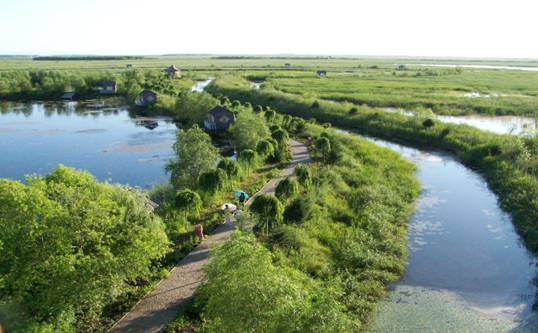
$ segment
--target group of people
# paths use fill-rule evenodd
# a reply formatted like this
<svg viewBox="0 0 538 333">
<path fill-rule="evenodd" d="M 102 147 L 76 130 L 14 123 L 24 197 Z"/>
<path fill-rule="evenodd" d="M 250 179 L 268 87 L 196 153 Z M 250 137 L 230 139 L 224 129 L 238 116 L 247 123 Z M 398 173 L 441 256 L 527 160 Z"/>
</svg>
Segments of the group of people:
<svg viewBox="0 0 538 333">
<path fill-rule="evenodd" d="M 220 207 L 224 211 L 225 219 L 225 223 L 232 223 L 232 216 L 237 216 L 241 212 L 236 205 L 229 203 L 224 204 Z M 194 228 L 195 233 L 201 243 L 205 239 L 204 230 L 202 224 L 197 224 Z M 238 198 L 240 208 L 243 208 L 247 199 L 245 192 L 241 192 Z"/>
</svg>

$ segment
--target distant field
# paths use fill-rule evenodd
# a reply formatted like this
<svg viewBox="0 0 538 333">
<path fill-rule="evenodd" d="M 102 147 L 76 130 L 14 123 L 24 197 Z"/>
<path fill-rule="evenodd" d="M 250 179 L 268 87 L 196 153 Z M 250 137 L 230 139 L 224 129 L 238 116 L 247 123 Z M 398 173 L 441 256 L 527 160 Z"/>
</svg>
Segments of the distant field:
<svg viewBox="0 0 538 333">
<path fill-rule="evenodd" d="M 374 57 L 340 58 L 282 58 L 278 57 L 226 58 L 175 56 L 166 56 L 144 57 L 140 59 L 116 60 L 103 60 L 53 61 L 35 61 L 28 57 L 0 57 L 0 71 L 22 69 L 27 70 L 34 69 L 79 70 L 124 70 L 127 64 L 131 64 L 136 68 L 145 68 L 149 69 L 167 66 L 173 63 L 182 68 L 189 69 L 244 69 L 283 68 L 286 63 L 291 64 L 292 68 L 305 69 L 321 68 L 329 70 L 344 70 L 368 66 L 379 66 L 385 68 L 393 68 L 398 64 L 421 64 L 425 63 L 436 64 L 464 64 L 531 67 L 538 67 L 538 60 L 486 60 L 468 59 L 396 58 Z"/>
<path fill-rule="evenodd" d="M 480 113 L 497 115 L 512 114 L 536 115 L 538 110 L 538 71 L 507 70 L 501 69 L 426 67 L 422 64 L 481 65 L 538 68 L 538 60 L 505 60 L 393 58 L 381 57 L 336 58 L 304 57 L 233 57 L 189 56 L 156 56 L 128 59 L 56 60 L 36 61 L 29 57 L 0 57 L 0 72 L 24 70 L 45 70 L 122 73 L 126 71 L 129 63 L 134 69 L 163 70 L 172 63 L 182 69 L 185 78 L 204 79 L 210 76 L 220 77 L 229 74 L 239 75 L 254 80 L 264 81 L 278 90 L 291 93 L 376 107 L 393 107 L 417 110 L 428 109 L 441 114 L 461 114 Z M 329 74 L 324 78 L 316 77 L 316 70 L 324 69 Z M 396 70 L 399 64 L 405 64 L 405 70 Z"/>
<path fill-rule="evenodd" d="M 400 71 L 382 68 L 362 68 L 346 72 L 329 72 L 326 78 L 318 78 L 314 72 L 286 72 L 275 73 L 251 72 L 247 77 L 261 79 L 281 91 L 339 101 L 345 101 L 377 107 L 395 107 L 409 109 L 432 109 L 435 113 L 452 114 L 483 113 L 488 114 L 522 114 L 535 115 L 538 110 L 538 72 L 474 69 L 422 68 L 410 66 L 408 70 Z"/>
</svg>

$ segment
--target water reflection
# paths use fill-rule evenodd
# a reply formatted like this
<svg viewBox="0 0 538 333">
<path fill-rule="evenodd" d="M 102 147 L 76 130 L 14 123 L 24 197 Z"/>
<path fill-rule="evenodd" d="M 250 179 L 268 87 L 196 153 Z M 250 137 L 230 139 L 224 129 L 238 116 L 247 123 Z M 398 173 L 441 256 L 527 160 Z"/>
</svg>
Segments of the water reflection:
<svg viewBox="0 0 538 333">
<path fill-rule="evenodd" d="M 164 171 L 164 165 L 173 153 L 171 147 L 175 141 L 176 127 L 171 120 L 164 118 L 134 118 L 130 116 L 127 108 L 112 99 L 105 102 L 87 101 L 82 103 L 74 102 L 62 102 L 16 103 L 8 102 L 0 104 L 0 177 L 22 180 L 25 175 L 35 173 L 47 173 L 61 163 L 73 167 L 87 170 L 100 179 L 138 186 L 147 187 L 154 183 L 167 181 L 167 176 Z"/>
<path fill-rule="evenodd" d="M 394 150 L 415 163 L 418 168 L 417 175 L 421 182 L 423 189 L 409 228 L 409 244 L 410 254 L 405 275 L 401 281 L 395 286 L 390 299 L 381 306 L 373 332 L 536 332 L 537 315 L 532 309 L 537 289 L 533 282 L 538 273 L 538 261 L 525 249 L 515 231 L 509 215 L 500 209 L 496 198 L 479 175 L 452 158 L 440 153 L 429 153 L 380 140 L 372 140 L 378 144 Z"/>
</svg>

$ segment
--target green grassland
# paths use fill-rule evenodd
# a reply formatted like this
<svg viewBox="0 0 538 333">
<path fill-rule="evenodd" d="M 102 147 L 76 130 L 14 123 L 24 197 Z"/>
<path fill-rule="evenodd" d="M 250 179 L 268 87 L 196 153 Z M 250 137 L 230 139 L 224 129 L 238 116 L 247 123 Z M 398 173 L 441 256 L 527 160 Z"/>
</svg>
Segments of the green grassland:
<svg viewBox="0 0 538 333">
<path fill-rule="evenodd" d="M 489 65 L 527 67 L 538 66 L 538 60 L 519 60 L 435 59 L 365 57 L 349 58 L 319 57 L 227 57 L 205 56 L 149 56 L 130 59 L 96 60 L 48 60 L 36 61 L 29 57 L 0 57 L 0 70 L 5 80 L 16 72 L 26 71 L 35 72 L 52 70 L 73 73 L 105 73 L 109 76 L 119 75 L 128 71 L 127 65 L 131 64 L 135 70 L 161 71 L 172 63 L 183 69 L 183 76 L 189 80 L 203 79 L 209 76 L 221 76 L 233 73 L 254 80 L 259 80 L 281 91 L 338 101 L 346 101 L 374 107 L 393 107 L 417 110 L 429 110 L 441 114 L 466 114 L 477 113 L 493 115 L 536 115 L 538 108 L 538 72 L 515 70 L 427 67 L 421 64 L 476 65 Z M 328 71 L 327 77 L 319 78 L 315 72 L 320 69 Z M 406 64 L 405 70 L 397 70 L 397 64 Z M 5 95 L 2 90 L 0 81 L 0 96 Z"/>
</svg>

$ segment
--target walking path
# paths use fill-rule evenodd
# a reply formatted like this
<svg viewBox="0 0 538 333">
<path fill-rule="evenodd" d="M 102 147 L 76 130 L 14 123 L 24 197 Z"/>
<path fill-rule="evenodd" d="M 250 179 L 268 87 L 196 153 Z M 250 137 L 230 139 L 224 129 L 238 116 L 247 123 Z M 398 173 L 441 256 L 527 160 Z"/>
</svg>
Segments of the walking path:
<svg viewBox="0 0 538 333">
<path fill-rule="evenodd" d="M 161 280 L 154 289 L 135 305 L 133 309 L 123 317 L 110 329 L 109 333 L 125 333 L 160 332 L 165 328 L 167 324 L 176 318 L 177 314 L 193 296 L 196 289 L 203 281 L 203 268 L 208 262 L 210 248 L 219 245 L 230 235 L 234 228 L 233 222 L 227 222 L 216 228 L 214 233 L 205 241 L 200 244 L 191 252 L 175 267 L 171 271 L 168 278 Z M 296 166 L 300 163 L 309 163 L 310 159 L 307 148 L 303 143 L 289 139 L 292 152 L 292 162 L 282 170 L 279 176 L 272 179 L 264 185 L 260 191 L 247 201 L 247 205 L 251 203 L 252 199 L 259 194 L 273 194 L 280 180 L 291 175 Z"/>
</svg>

